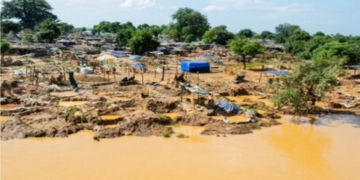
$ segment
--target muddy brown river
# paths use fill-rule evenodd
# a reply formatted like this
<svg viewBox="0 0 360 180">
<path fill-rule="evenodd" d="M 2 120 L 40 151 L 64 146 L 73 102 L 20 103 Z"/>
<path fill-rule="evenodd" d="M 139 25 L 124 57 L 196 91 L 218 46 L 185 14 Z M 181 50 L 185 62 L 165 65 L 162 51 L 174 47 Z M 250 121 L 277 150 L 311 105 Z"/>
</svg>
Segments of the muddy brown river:
<svg viewBox="0 0 360 180">
<path fill-rule="evenodd" d="M 64 139 L 30 139 L 1 141 L 1 180 L 27 179 L 46 180 L 76 180 L 82 179 L 93 180 L 104 179 L 108 180 L 117 179 L 180 180 L 205 179 L 209 180 L 230 179 L 302 180 L 306 179 L 317 180 L 360 180 L 360 118 L 353 116 L 342 116 L 338 115 L 325 117 L 313 125 L 307 124 L 297 125 L 284 122 L 281 126 L 260 129 L 252 134 L 222 137 L 198 135 L 201 129 L 188 127 L 176 127 L 175 131 L 191 137 L 182 140 L 174 136 L 168 139 L 160 137 L 126 137 L 114 139 L 108 139 L 97 142 L 92 139 L 92 134 L 86 131 L 76 134 Z"/>
</svg>

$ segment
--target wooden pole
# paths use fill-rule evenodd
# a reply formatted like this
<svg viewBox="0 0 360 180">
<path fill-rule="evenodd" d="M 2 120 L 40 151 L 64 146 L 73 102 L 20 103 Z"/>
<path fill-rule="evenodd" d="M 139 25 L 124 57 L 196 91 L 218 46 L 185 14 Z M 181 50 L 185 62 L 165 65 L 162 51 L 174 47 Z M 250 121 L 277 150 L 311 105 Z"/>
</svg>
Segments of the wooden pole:
<svg viewBox="0 0 360 180">
<path fill-rule="evenodd" d="M 199 85 L 200 81 L 199 74 L 199 70 L 197 73 L 197 77 L 198 83 L 197 84 L 200 88 L 200 83 Z M 198 101 L 199 103 L 200 101 L 200 97 L 199 96 L 200 96 L 198 92 Z"/>
<path fill-rule="evenodd" d="M 144 70 L 141 71 L 142 82 L 142 86 L 144 86 L 144 75 L 143 77 Z"/>
<path fill-rule="evenodd" d="M 162 76 L 161 81 L 164 81 L 165 72 L 165 68 L 166 67 L 162 66 Z"/>
<path fill-rule="evenodd" d="M 154 78 L 156 78 L 156 73 L 157 75 L 156 68 L 156 67 L 154 67 Z"/>
</svg>

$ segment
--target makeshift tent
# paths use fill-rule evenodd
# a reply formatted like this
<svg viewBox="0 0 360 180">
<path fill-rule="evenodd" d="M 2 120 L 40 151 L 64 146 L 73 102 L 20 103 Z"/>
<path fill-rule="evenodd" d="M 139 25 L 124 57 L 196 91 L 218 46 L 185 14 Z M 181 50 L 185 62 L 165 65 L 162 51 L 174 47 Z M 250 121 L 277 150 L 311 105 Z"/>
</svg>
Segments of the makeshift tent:
<svg viewBox="0 0 360 180">
<path fill-rule="evenodd" d="M 235 105 L 230 103 L 230 102 L 224 100 L 219 102 L 215 105 L 218 107 L 222 109 L 228 113 L 231 113 L 229 112 L 236 114 L 239 112 L 239 107 Z"/>
<path fill-rule="evenodd" d="M 205 61 L 183 61 L 181 64 L 181 70 L 184 72 L 210 72 L 210 63 Z"/>
<path fill-rule="evenodd" d="M 111 54 L 111 55 L 119 58 L 128 56 L 122 51 L 113 51 Z"/>
<path fill-rule="evenodd" d="M 135 62 L 137 63 L 133 63 L 131 66 L 131 68 L 136 69 L 143 69 L 145 71 L 147 68 L 145 64 L 140 62 Z"/>
<path fill-rule="evenodd" d="M 128 58 L 131 60 L 140 60 L 142 57 L 143 56 L 137 55 L 132 55 Z"/>
</svg>

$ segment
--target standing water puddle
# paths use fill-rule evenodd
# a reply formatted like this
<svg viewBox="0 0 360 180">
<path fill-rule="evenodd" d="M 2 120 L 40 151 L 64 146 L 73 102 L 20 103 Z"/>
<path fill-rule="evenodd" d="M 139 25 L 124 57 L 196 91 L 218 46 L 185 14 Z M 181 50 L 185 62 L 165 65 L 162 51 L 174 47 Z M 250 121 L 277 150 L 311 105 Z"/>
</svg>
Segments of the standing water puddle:
<svg viewBox="0 0 360 180">
<path fill-rule="evenodd" d="M 87 101 L 60 101 L 59 104 L 61 106 L 70 106 L 83 105 L 89 102 Z"/>
<path fill-rule="evenodd" d="M 16 104 L 7 104 L 5 105 L 0 105 L 0 110 L 11 110 L 23 107 L 22 105 Z"/>
<path fill-rule="evenodd" d="M 85 179 L 89 180 L 104 179 L 112 180 L 119 179 L 143 179 L 156 180 L 169 179 L 180 180 L 185 179 L 189 180 L 208 179 L 212 180 L 223 179 L 256 179 L 297 180 L 310 179 L 319 180 L 360 179 L 360 172 L 358 168 L 360 164 L 360 142 L 358 138 L 360 134 L 360 117 L 342 115 L 326 117 L 315 122 L 315 125 L 305 124 L 300 125 L 283 122 L 283 125 L 263 129 L 247 135 L 220 137 L 199 135 L 201 128 L 187 127 L 173 127 L 177 134 L 182 133 L 190 137 L 185 139 L 176 138 L 176 134 L 170 138 L 154 137 L 123 137 L 115 139 L 103 139 L 99 142 L 93 140 L 93 135 L 85 132 L 80 132 L 67 138 L 48 141 L 18 140 L 3 141 L 1 148 L 2 152 L 1 163 L 2 172 L 1 179 L 36 179 L 40 180 L 51 179 L 55 180 L 72 179 Z"/>
<path fill-rule="evenodd" d="M 7 116 L 0 116 L 0 120 L 1 122 L 5 122 L 11 119 L 11 117 Z"/>
</svg>

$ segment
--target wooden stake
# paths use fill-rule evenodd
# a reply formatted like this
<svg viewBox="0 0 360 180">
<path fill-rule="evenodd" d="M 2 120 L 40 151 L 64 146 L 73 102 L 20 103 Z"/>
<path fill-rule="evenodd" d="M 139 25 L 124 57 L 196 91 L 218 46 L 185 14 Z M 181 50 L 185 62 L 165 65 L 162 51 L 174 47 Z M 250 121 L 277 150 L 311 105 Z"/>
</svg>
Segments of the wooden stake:
<svg viewBox="0 0 360 180">
<path fill-rule="evenodd" d="M 144 86 L 144 78 L 143 74 L 144 70 L 141 71 L 142 82 L 142 86 Z"/>
<path fill-rule="evenodd" d="M 165 72 L 165 68 L 166 67 L 162 66 L 162 76 L 161 81 L 164 81 Z"/>
</svg>

